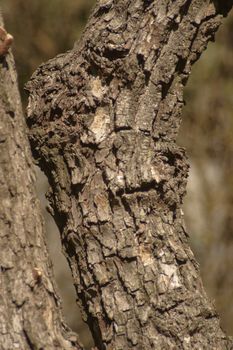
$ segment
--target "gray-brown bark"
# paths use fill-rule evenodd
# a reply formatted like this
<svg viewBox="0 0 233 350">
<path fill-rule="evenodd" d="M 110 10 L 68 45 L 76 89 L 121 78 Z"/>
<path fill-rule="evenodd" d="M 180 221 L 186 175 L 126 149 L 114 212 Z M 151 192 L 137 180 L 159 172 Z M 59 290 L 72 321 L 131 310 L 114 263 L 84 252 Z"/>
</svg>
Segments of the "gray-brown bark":
<svg viewBox="0 0 233 350">
<path fill-rule="evenodd" d="M 61 317 L 59 300 L 55 293 L 52 274 L 46 246 L 44 240 L 44 229 L 43 222 L 40 212 L 40 206 L 35 194 L 35 177 L 32 165 L 32 158 L 26 134 L 26 126 L 22 111 L 13 58 L 11 54 L 0 57 L 0 214 L 0 267 L 1 271 L 0 288 L 0 350 L 55 349 L 81 349 L 77 343 L 77 339 L 64 324 Z M 0 26 L 4 23 L 0 17 Z"/>
<path fill-rule="evenodd" d="M 78 297 L 99 349 L 231 349 L 233 341 L 222 332 L 216 312 L 206 295 L 201 282 L 198 266 L 189 247 L 181 207 L 185 192 L 188 167 L 184 150 L 175 144 L 179 128 L 181 111 L 183 104 L 183 89 L 194 63 L 212 39 L 223 18 L 231 8 L 233 1 L 181 0 L 145 0 L 99 1 L 93 12 L 82 39 L 73 50 L 50 61 L 38 69 L 27 86 L 31 93 L 28 110 L 28 122 L 32 149 L 42 168 L 48 176 L 51 187 L 48 197 L 54 217 L 60 229 L 63 246 L 71 268 Z"/>
</svg>

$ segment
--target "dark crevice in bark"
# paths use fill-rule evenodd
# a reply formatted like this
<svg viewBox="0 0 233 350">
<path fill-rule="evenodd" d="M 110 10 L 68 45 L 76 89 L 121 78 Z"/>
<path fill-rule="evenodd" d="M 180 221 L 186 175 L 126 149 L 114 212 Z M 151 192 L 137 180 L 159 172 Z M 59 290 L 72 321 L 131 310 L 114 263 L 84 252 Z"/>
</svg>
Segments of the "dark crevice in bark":
<svg viewBox="0 0 233 350">
<path fill-rule="evenodd" d="M 120 195 L 121 201 L 122 203 L 125 211 L 132 217 L 135 229 L 139 228 L 138 227 L 136 220 L 136 218 L 130 207 L 129 203 L 127 201 L 127 197 L 123 195 L 121 197 Z"/>
<path fill-rule="evenodd" d="M 178 74 L 178 75 L 184 72 L 185 70 L 186 65 L 187 61 L 186 59 L 181 57 L 178 61 L 176 68 L 176 70 Z"/>
<path fill-rule="evenodd" d="M 161 87 L 162 87 L 161 91 L 162 97 L 161 95 L 162 99 L 162 100 L 166 98 L 168 93 L 169 92 L 174 79 L 174 77 L 172 77 L 169 81 L 168 83 L 164 82 L 161 82 Z"/>
<path fill-rule="evenodd" d="M 220 0 L 212 0 L 210 1 L 214 4 L 216 8 L 216 12 L 222 14 L 225 18 L 229 12 L 232 8 L 232 0 L 228 0 L 224 1 L 224 3 Z"/>
<path fill-rule="evenodd" d="M 143 0 L 143 10 L 146 10 L 153 2 L 153 0 Z"/>
<path fill-rule="evenodd" d="M 104 52 L 104 56 L 111 61 L 114 61 L 118 59 L 123 58 L 128 54 L 128 50 L 123 48 L 120 50 L 116 48 L 116 49 L 113 48 L 109 49 L 111 48 L 106 48 Z"/>
<path fill-rule="evenodd" d="M 139 53 L 137 55 L 137 59 L 139 67 L 141 68 L 145 77 L 145 85 L 147 86 L 149 82 L 150 81 L 151 73 L 150 71 L 146 69 L 145 64 L 145 59 L 144 55 L 143 55 Z"/>
<path fill-rule="evenodd" d="M 192 2 L 192 0 L 188 0 L 184 2 L 184 3 L 180 8 L 180 13 L 181 13 L 183 17 L 188 14 L 188 11 L 190 6 Z"/>
<path fill-rule="evenodd" d="M 23 330 L 24 335 L 26 339 L 27 344 L 29 345 L 29 349 L 34 350 L 35 349 L 34 345 L 31 341 L 29 335 L 28 336 L 27 331 Z"/>
<path fill-rule="evenodd" d="M 55 107 L 51 109 L 50 114 L 50 120 L 52 121 L 58 119 L 62 116 L 62 112 L 63 112 L 61 108 L 55 106 Z"/>
<path fill-rule="evenodd" d="M 159 187 L 161 188 L 162 187 L 157 185 L 156 181 L 152 181 L 151 183 L 142 183 L 141 182 L 140 187 L 136 188 L 127 188 L 120 190 L 117 191 L 116 194 L 117 195 L 122 197 L 124 194 L 128 195 L 133 194 L 146 192 L 147 193 L 151 191 L 153 191 Z"/>
<path fill-rule="evenodd" d="M 112 1 L 106 1 L 108 2 L 99 5 L 99 9 L 98 7 L 97 9 L 94 13 L 95 18 L 96 17 L 100 17 L 105 14 L 108 13 L 111 8 L 113 4 L 112 5 Z"/>
</svg>

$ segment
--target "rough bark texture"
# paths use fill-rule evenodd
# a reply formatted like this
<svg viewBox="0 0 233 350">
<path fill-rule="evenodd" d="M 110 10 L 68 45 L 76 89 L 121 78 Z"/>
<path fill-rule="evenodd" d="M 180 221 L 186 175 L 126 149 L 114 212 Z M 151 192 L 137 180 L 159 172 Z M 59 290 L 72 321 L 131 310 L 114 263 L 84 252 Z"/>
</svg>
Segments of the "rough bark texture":
<svg viewBox="0 0 233 350">
<path fill-rule="evenodd" d="M 54 290 L 53 279 L 51 268 L 44 239 L 44 231 L 43 222 L 40 212 L 40 206 L 35 194 L 35 177 L 32 165 L 32 158 L 26 134 L 26 126 L 22 111 L 13 58 L 11 54 L 0 57 L 0 346 L 1 350 L 54 349 L 82 349 L 77 344 L 77 339 L 63 323 L 60 311 L 60 302 Z M 0 26 L 4 24 L 0 17 Z"/>
<path fill-rule="evenodd" d="M 212 39 L 223 18 L 231 8 L 232 1 L 182 0 L 123 0 L 106 0 L 98 2 L 81 40 L 73 50 L 50 61 L 39 68 L 27 86 L 31 93 L 28 110 L 28 122 L 32 149 L 41 167 L 47 175 L 51 186 L 48 196 L 54 217 L 60 229 L 63 247 L 71 268 L 77 293 L 85 318 L 89 324 L 98 348 L 112 350 L 145 349 L 232 349 L 233 343 L 221 330 L 218 317 L 203 288 L 197 264 L 189 247 L 187 235 L 185 231 L 181 206 L 185 192 L 188 166 L 184 150 L 175 144 L 181 120 L 180 116 L 183 103 L 183 89 L 190 73 L 191 67 Z"/>
</svg>

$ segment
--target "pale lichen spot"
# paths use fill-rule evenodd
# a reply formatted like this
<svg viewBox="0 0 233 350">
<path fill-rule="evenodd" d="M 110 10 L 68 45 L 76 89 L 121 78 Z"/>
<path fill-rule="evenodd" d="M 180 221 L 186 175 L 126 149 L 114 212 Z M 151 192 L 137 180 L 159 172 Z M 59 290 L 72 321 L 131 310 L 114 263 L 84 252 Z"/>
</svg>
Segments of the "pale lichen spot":
<svg viewBox="0 0 233 350">
<path fill-rule="evenodd" d="M 184 339 L 184 341 L 183 341 L 185 345 L 190 344 L 191 339 L 190 336 L 185 336 Z"/>
<path fill-rule="evenodd" d="M 155 183 L 160 183 L 161 179 L 161 176 L 157 170 L 158 169 L 156 169 L 153 167 L 151 167 L 151 172 L 153 179 L 157 182 Z"/>
<path fill-rule="evenodd" d="M 142 217 L 142 219 L 146 217 L 147 214 L 146 213 L 144 209 L 142 208 L 141 208 L 139 213 L 140 217 L 141 219 Z"/>
<path fill-rule="evenodd" d="M 112 291 L 113 286 L 110 284 L 106 286 L 102 289 L 102 296 L 101 300 L 103 304 L 104 308 L 105 311 L 109 319 L 112 320 L 114 315 L 115 305 L 113 295 L 113 289 Z"/>
<path fill-rule="evenodd" d="M 139 257 L 140 257 L 142 262 L 144 266 L 146 266 L 150 265 L 154 263 L 154 258 L 152 254 L 147 248 L 142 245 L 139 248 Z"/>
<path fill-rule="evenodd" d="M 163 22 L 167 15 L 167 10 L 165 5 L 161 5 L 158 12 L 156 18 L 157 16 L 156 20 L 158 24 L 160 23 L 164 23 Z"/>
<path fill-rule="evenodd" d="M 116 291 L 114 294 L 114 297 L 116 308 L 124 312 L 130 310 L 130 306 L 125 293 L 120 291 Z"/>
<path fill-rule="evenodd" d="M 106 176 L 108 180 L 108 181 L 112 181 L 114 179 L 115 175 L 115 171 L 114 171 L 108 167 L 106 167 L 105 172 Z"/>
<path fill-rule="evenodd" d="M 89 128 L 92 133 L 94 136 L 96 143 L 99 143 L 106 139 L 110 132 L 110 118 L 108 114 L 106 112 L 104 108 L 98 108 L 94 117 L 94 119 L 92 123 Z"/>
<path fill-rule="evenodd" d="M 124 175 L 122 171 L 119 171 L 119 172 L 116 178 L 116 182 L 119 187 L 123 187 L 125 184 Z"/>
<path fill-rule="evenodd" d="M 108 200 L 105 193 L 101 192 L 103 193 L 96 193 L 94 196 L 94 201 L 97 208 L 97 215 L 100 222 L 104 221 L 108 221 L 110 218 L 110 208 L 108 202 Z"/>
<path fill-rule="evenodd" d="M 111 4 L 112 2 L 112 0 L 99 0 L 99 4 L 102 6 L 107 6 Z"/>
<path fill-rule="evenodd" d="M 162 248 L 161 250 L 159 250 L 157 254 L 158 256 L 158 257 L 162 258 L 165 257 L 165 252 Z"/>
<path fill-rule="evenodd" d="M 181 285 L 180 280 L 178 274 L 177 267 L 174 265 L 170 264 L 160 263 L 161 272 L 160 273 L 159 280 L 158 282 L 160 286 L 164 291 L 165 292 L 166 290 L 179 288 Z"/>
<path fill-rule="evenodd" d="M 102 85 L 101 79 L 98 77 L 96 77 L 90 81 L 90 84 L 92 95 L 98 99 L 102 99 L 104 95 L 105 94 L 107 89 L 106 87 Z"/>
</svg>

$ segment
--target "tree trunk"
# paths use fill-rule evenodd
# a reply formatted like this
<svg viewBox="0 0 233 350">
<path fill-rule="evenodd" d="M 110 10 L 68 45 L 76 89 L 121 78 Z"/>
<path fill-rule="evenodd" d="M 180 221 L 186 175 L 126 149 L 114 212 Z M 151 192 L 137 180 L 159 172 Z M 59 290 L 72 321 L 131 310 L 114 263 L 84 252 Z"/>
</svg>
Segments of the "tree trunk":
<svg viewBox="0 0 233 350">
<path fill-rule="evenodd" d="M 0 288 L 0 350 L 55 349 L 82 349 L 77 344 L 77 339 L 63 323 L 60 310 L 60 302 L 55 292 L 51 267 L 44 239 L 44 228 L 38 201 L 35 194 L 35 176 L 32 164 L 32 159 L 26 134 L 26 127 L 22 111 L 13 58 L 11 54 L 0 57 L 0 214 L 0 249 L 1 253 L 0 264 L 1 271 Z M 0 26 L 4 25 L 0 16 Z"/>
<path fill-rule="evenodd" d="M 143 349 L 231 349 L 233 341 L 222 332 L 215 309 L 208 299 L 202 285 L 198 266 L 189 247 L 181 209 L 188 173 L 188 166 L 184 150 L 175 143 L 179 129 L 184 87 L 194 63 L 212 39 L 223 18 L 231 8 L 233 1 L 181 0 L 117 0 L 102 0 L 97 3 L 81 40 L 70 52 L 59 56 L 40 67 L 33 76 L 28 86 L 30 93 L 28 112 L 31 147 L 42 168 L 48 177 L 51 188 L 48 195 L 53 215 L 60 229 L 63 247 L 71 268 L 77 293 L 85 318 L 89 324 L 98 348 L 110 350 Z"/>
</svg>

